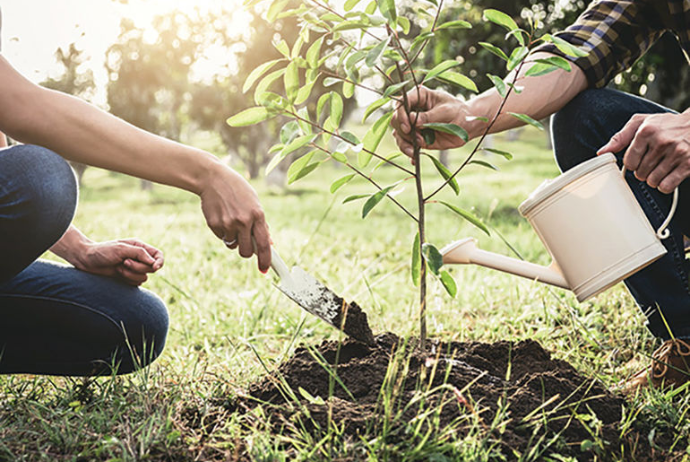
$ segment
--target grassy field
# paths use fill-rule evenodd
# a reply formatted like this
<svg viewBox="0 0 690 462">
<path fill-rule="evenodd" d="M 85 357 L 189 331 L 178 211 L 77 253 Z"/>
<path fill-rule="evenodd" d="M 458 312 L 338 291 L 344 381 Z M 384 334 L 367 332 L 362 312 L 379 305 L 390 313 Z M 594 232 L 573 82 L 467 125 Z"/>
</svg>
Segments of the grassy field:
<svg viewBox="0 0 690 462">
<path fill-rule="evenodd" d="M 278 437 L 219 406 L 285 359 L 299 343 L 316 344 L 327 338 L 338 338 L 337 331 L 303 312 L 272 286 L 273 278 L 255 271 L 255 262 L 243 260 L 228 250 L 206 229 L 195 196 L 157 185 L 151 192 L 140 192 L 137 180 L 92 169 L 86 172 L 76 224 L 94 240 L 136 236 L 164 250 L 167 265 L 145 285 L 166 300 L 172 320 L 165 353 L 151 368 L 127 377 L 90 380 L 26 376 L 0 376 L 0 461 L 44 461 L 227 460 L 327 460 L 329 456 L 308 435 Z M 644 320 L 622 284 L 586 303 L 578 304 L 571 293 L 477 267 L 455 267 L 451 270 L 459 286 L 458 296 L 451 300 L 435 281 L 431 281 L 428 312 L 429 335 L 446 340 L 538 340 L 557 357 L 570 362 L 581 373 L 611 386 L 642 365 L 657 345 L 644 326 Z M 403 336 L 417 333 L 416 298 L 408 267 L 414 228 L 391 204 L 381 204 L 366 221 L 360 219 L 360 204 L 339 204 L 347 195 L 369 190 L 364 183 L 356 183 L 332 196 L 327 186 L 346 171 L 330 166 L 283 190 L 268 189 L 261 180 L 255 184 L 264 205 L 275 245 L 285 259 L 306 269 L 348 300 L 356 300 L 367 312 L 374 332 L 391 331 Z M 514 160 L 490 159 L 501 169 L 497 173 L 472 165 L 460 179 L 460 196 L 445 196 L 465 209 L 473 209 L 495 231 L 488 237 L 441 206 L 430 208 L 429 240 L 439 246 L 463 237 L 476 236 L 483 248 L 507 254 L 512 253 L 499 234 L 528 260 L 548 264 L 548 256 L 526 221 L 520 217 L 515 208 L 540 182 L 558 174 L 542 133 L 526 130 L 517 142 L 496 137 L 495 147 L 514 152 Z M 689 399 L 653 391 L 630 403 L 625 415 L 654 417 L 658 427 L 650 440 L 666 434 L 677 440 L 676 450 L 687 451 Z M 491 459 L 490 449 L 482 450 L 480 438 L 456 441 L 435 459 L 423 451 L 409 454 L 409 460 L 459 460 L 462 454 L 475 454 L 477 459 Z M 389 457 L 365 445 L 356 446 L 357 460 L 383 460 Z M 412 185 L 398 197 L 406 204 L 412 204 Z M 460 161 L 463 152 L 452 152 L 451 163 Z M 434 170 L 427 167 L 432 184 Z M 383 178 L 394 174 L 385 169 Z"/>
</svg>

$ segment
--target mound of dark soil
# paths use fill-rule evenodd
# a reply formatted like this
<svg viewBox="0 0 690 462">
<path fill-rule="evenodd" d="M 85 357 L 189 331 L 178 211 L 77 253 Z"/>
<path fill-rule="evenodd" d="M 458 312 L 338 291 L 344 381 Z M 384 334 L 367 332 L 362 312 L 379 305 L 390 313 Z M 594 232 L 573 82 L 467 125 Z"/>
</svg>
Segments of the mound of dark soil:
<svg viewBox="0 0 690 462">
<path fill-rule="evenodd" d="M 390 333 L 377 336 L 374 346 L 347 339 L 341 343 L 330 341 L 313 348 L 301 347 L 271 375 L 249 387 L 248 395 L 237 400 L 236 409 L 247 411 L 262 403 L 268 406 L 267 414 L 278 432 L 284 426 L 296 426 L 317 433 L 336 423 L 348 435 L 384 436 L 394 442 L 410 437 L 409 426 L 412 421 L 420 428 L 455 429 L 460 434 L 480 429 L 485 437 L 494 442 L 508 460 L 514 460 L 536 445 L 550 453 L 573 456 L 581 460 L 607 459 L 615 453 L 636 454 L 635 460 L 665 460 L 658 451 L 655 458 L 644 433 L 629 432 L 621 439 L 620 425 L 623 401 L 593 380 L 580 376 L 568 362 L 555 359 L 535 341 L 484 343 L 431 343 L 424 352 L 411 343 L 403 345 L 398 337 Z M 595 442 L 599 438 L 608 442 L 605 449 Z"/>
</svg>

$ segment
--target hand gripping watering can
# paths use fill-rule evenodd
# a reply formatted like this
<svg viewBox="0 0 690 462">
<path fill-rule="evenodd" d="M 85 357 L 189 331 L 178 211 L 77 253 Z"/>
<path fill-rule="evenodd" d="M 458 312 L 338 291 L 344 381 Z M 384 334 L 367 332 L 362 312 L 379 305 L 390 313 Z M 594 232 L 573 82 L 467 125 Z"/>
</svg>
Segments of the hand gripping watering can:
<svg viewBox="0 0 690 462">
<path fill-rule="evenodd" d="M 669 236 L 668 226 L 677 205 L 678 193 L 676 188 L 670 213 L 658 231 L 654 231 L 625 180 L 613 154 L 607 153 L 582 163 L 552 180 L 544 181 L 517 209 L 530 223 L 539 236 L 552 258 L 552 263 L 546 267 L 478 249 L 475 238 L 467 238 L 451 243 L 441 250 L 444 264 L 476 264 L 571 290 L 581 302 L 600 293 L 652 263 L 665 254 L 666 250 L 659 240 Z"/>
</svg>

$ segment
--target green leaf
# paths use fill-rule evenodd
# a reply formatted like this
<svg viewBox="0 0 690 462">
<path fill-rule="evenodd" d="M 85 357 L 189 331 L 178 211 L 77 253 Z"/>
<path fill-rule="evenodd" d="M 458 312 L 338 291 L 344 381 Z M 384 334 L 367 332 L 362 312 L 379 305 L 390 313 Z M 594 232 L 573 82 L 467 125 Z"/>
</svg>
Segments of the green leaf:
<svg viewBox="0 0 690 462">
<path fill-rule="evenodd" d="M 288 64 L 284 77 L 284 81 L 286 96 L 290 101 L 294 101 L 297 95 L 299 88 L 299 68 L 296 63 L 293 61 Z"/>
<path fill-rule="evenodd" d="M 367 132 L 364 137 L 363 141 L 364 149 L 373 152 L 375 152 L 388 128 L 391 119 L 394 113 L 391 111 L 379 118 Z M 361 151 L 358 156 L 358 165 L 362 168 L 367 166 L 371 158 L 371 154 Z"/>
<path fill-rule="evenodd" d="M 387 36 L 386 38 L 380 42 L 370 50 L 367 54 L 365 62 L 368 67 L 373 67 L 377 64 L 384 52 L 390 41 L 391 37 Z"/>
<path fill-rule="evenodd" d="M 349 196 L 345 199 L 344 199 L 342 203 L 344 204 L 372 196 L 369 194 L 358 194 Z"/>
<path fill-rule="evenodd" d="M 390 153 L 378 162 L 372 170 L 372 172 L 377 170 L 384 165 L 390 165 L 391 161 L 396 158 L 405 155 L 401 152 L 397 151 Z"/>
<path fill-rule="evenodd" d="M 372 0 L 367 6 L 365 10 L 365 13 L 368 15 L 373 15 L 376 10 L 377 6 L 377 2 L 376 0 Z"/>
<path fill-rule="evenodd" d="M 500 171 L 497 167 L 490 163 L 482 160 L 472 160 L 468 163 L 471 164 L 476 164 L 490 169 L 496 171 Z"/>
<path fill-rule="evenodd" d="M 288 144 L 294 140 L 298 136 L 300 132 L 299 124 L 295 120 L 285 123 L 280 131 L 280 141 L 284 144 Z"/>
<path fill-rule="evenodd" d="M 502 98 L 505 98 L 507 94 L 507 87 L 504 81 L 504 80 L 497 76 L 491 74 L 487 74 L 488 78 L 490 79 L 497 90 L 499 94 Z"/>
<path fill-rule="evenodd" d="M 284 157 L 291 153 L 305 146 L 311 142 L 316 137 L 312 134 L 307 134 L 298 137 L 288 144 L 284 148 L 281 153 Z"/>
<path fill-rule="evenodd" d="M 583 50 L 556 36 L 548 36 L 548 38 L 544 37 L 545 40 L 550 41 L 562 52 L 567 55 L 573 57 L 586 57 L 589 53 Z"/>
<path fill-rule="evenodd" d="M 345 164 L 348 162 L 347 156 L 341 152 L 336 151 L 329 154 L 332 158 L 338 162 Z"/>
<path fill-rule="evenodd" d="M 452 176 L 452 172 L 435 156 L 424 153 L 424 155 L 431 159 L 438 172 L 439 172 L 443 179 L 447 181 Z M 457 180 L 454 178 L 448 183 L 455 193 L 457 196 L 460 191 L 459 186 Z"/>
<path fill-rule="evenodd" d="M 302 35 L 300 33 L 300 35 L 293 45 L 290 55 L 291 60 L 292 59 L 296 59 L 300 54 L 301 49 L 304 43 L 304 39 Z"/>
<path fill-rule="evenodd" d="M 409 34 L 411 26 L 409 19 L 403 16 L 399 16 L 397 19 L 398 24 L 401 28 L 403 32 L 405 35 Z"/>
<path fill-rule="evenodd" d="M 554 65 L 541 63 L 536 63 L 530 67 L 525 73 L 525 77 L 535 77 L 545 75 L 557 70 L 560 69 L 559 67 Z"/>
<path fill-rule="evenodd" d="M 514 49 L 512 53 L 507 64 L 508 71 L 510 71 L 517 67 L 524 59 L 528 54 L 530 50 L 526 47 L 521 46 Z"/>
<path fill-rule="evenodd" d="M 344 5 L 344 10 L 346 11 L 350 11 L 362 0 L 347 0 Z"/>
<path fill-rule="evenodd" d="M 280 153 L 276 154 L 271 160 L 265 169 L 265 175 L 267 175 L 286 157 Z"/>
<path fill-rule="evenodd" d="M 332 194 L 334 193 L 343 186 L 351 181 L 351 180 L 357 175 L 353 173 L 345 176 L 335 181 L 331 184 L 330 191 Z"/>
<path fill-rule="evenodd" d="M 300 88 L 297 93 L 294 104 L 298 105 L 304 103 L 309 97 L 315 84 L 314 80 L 313 82 L 308 83 Z"/>
<path fill-rule="evenodd" d="M 439 274 L 442 284 L 449 295 L 454 299 L 457 294 L 457 285 L 454 279 L 450 274 L 450 273 L 444 270 L 439 272 L 441 273 Z"/>
<path fill-rule="evenodd" d="M 464 142 L 468 142 L 468 133 L 461 127 L 455 124 L 441 123 L 428 123 L 424 125 L 424 128 L 429 128 L 441 132 L 453 135 L 461 138 Z"/>
<path fill-rule="evenodd" d="M 280 40 L 282 41 L 273 44 L 277 51 L 278 50 L 285 58 L 289 58 L 290 51 L 286 41 L 284 40 Z"/>
<path fill-rule="evenodd" d="M 341 96 L 336 92 L 330 92 L 331 96 L 330 103 L 330 117 L 335 125 L 339 126 L 342 119 L 343 111 L 343 101 Z"/>
<path fill-rule="evenodd" d="M 462 20 L 453 20 L 455 21 L 450 21 L 442 24 L 436 27 L 436 30 L 449 29 L 468 29 L 472 27 L 470 23 L 466 21 Z"/>
<path fill-rule="evenodd" d="M 411 261 L 411 275 L 414 286 L 419 286 L 421 278 L 421 259 L 420 240 L 419 233 L 416 233 L 412 248 Z"/>
<path fill-rule="evenodd" d="M 438 75 L 438 79 L 443 81 L 449 83 L 462 87 L 474 92 L 478 92 L 478 89 L 475 83 L 468 77 L 462 74 L 455 72 L 451 71 L 447 71 Z"/>
<path fill-rule="evenodd" d="M 553 65 L 558 67 L 564 70 L 569 71 L 571 70 L 571 65 L 569 61 L 559 56 L 553 56 L 548 58 L 541 58 L 536 60 L 535 62 L 540 63 Z"/>
<path fill-rule="evenodd" d="M 492 148 L 481 148 L 482 150 L 490 152 L 501 156 L 507 159 L 507 160 L 511 160 L 513 159 L 513 155 L 511 153 L 504 151 Z"/>
<path fill-rule="evenodd" d="M 396 186 L 396 184 L 393 184 L 384 188 L 371 196 L 365 203 L 362 210 L 362 218 L 364 219 L 379 202 L 386 196 L 388 192 Z"/>
<path fill-rule="evenodd" d="M 490 43 L 486 42 L 479 42 L 479 45 L 486 49 L 500 58 L 506 61 L 510 60 L 504 51 Z"/>
<path fill-rule="evenodd" d="M 512 18 L 506 14 L 500 11 L 493 9 L 485 9 L 483 15 L 483 19 L 486 21 L 490 21 L 511 31 L 518 29 L 518 26 Z"/>
<path fill-rule="evenodd" d="M 447 202 L 443 201 L 439 201 L 439 203 L 443 204 L 454 212 L 462 217 L 484 232 L 488 235 L 491 235 L 488 229 L 484 223 L 472 213 Z"/>
<path fill-rule="evenodd" d="M 525 114 L 521 114 L 510 112 L 509 113 L 510 115 L 525 123 L 530 125 L 540 130 L 544 130 L 544 128 L 542 124 L 529 116 Z"/>
<path fill-rule="evenodd" d="M 432 145 L 435 143 L 436 137 L 436 133 L 433 129 L 427 128 L 423 128 L 421 131 L 422 136 L 426 145 Z"/>
<path fill-rule="evenodd" d="M 317 168 L 321 164 L 318 162 L 310 163 L 317 151 L 311 151 L 293 162 L 287 172 L 288 184 L 291 184 L 307 175 Z"/>
<path fill-rule="evenodd" d="M 348 142 L 355 146 L 361 143 L 358 137 L 352 133 L 348 131 L 341 131 L 340 134 L 341 138 L 345 139 Z"/>
<path fill-rule="evenodd" d="M 269 87 L 285 73 L 285 68 L 283 68 L 272 72 L 262 79 L 257 86 L 254 93 L 254 100 L 256 104 L 260 104 L 259 101 L 261 95 L 266 92 Z"/>
<path fill-rule="evenodd" d="M 383 97 L 387 97 L 392 95 L 402 89 L 404 90 L 405 85 L 406 85 L 410 82 L 409 80 L 405 80 L 405 81 L 395 84 L 388 86 L 385 90 L 383 94 Z"/>
<path fill-rule="evenodd" d="M 247 77 L 243 86 L 242 92 L 245 93 L 249 90 L 258 78 L 259 78 L 282 59 L 276 59 L 262 64 L 254 69 Z"/>
<path fill-rule="evenodd" d="M 367 106 L 363 116 L 362 123 L 364 123 L 371 114 L 389 102 L 391 98 L 385 97 L 377 100 Z"/>
<path fill-rule="evenodd" d="M 323 35 L 311 45 L 308 50 L 306 54 L 306 59 L 308 63 L 310 68 L 314 69 L 318 67 L 318 62 L 320 55 L 321 47 L 324 39 Z"/>
<path fill-rule="evenodd" d="M 331 97 L 330 93 L 323 93 L 319 98 L 317 103 L 316 118 L 317 122 L 322 116 L 323 110 L 327 102 L 330 102 Z"/>
<path fill-rule="evenodd" d="M 259 105 L 266 107 L 266 108 L 280 110 L 285 109 L 289 106 L 289 102 L 279 95 L 275 93 L 271 92 L 266 92 L 256 95 L 255 99 Z"/>
<path fill-rule="evenodd" d="M 266 17 L 269 22 L 273 22 L 277 19 L 278 14 L 282 12 L 289 2 L 291 0 L 276 0 L 270 6 Z"/>
<path fill-rule="evenodd" d="M 354 91 L 355 87 L 354 83 L 346 81 L 345 82 L 344 80 L 342 89 L 343 91 L 343 96 L 344 96 L 349 99 L 350 98 L 354 95 Z"/>
<path fill-rule="evenodd" d="M 397 16 L 395 4 L 395 0 L 376 0 L 377 5 L 379 10 L 384 18 L 388 19 L 392 23 L 396 22 Z"/>
<path fill-rule="evenodd" d="M 451 60 L 446 60 L 437 65 L 428 72 L 427 73 L 424 79 L 424 83 L 433 79 L 437 76 L 452 68 L 460 65 L 459 61 Z"/>
<path fill-rule="evenodd" d="M 276 115 L 276 112 L 263 107 L 253 107 L 244 110 L 237 114 L 227 119 L 226 123 L 232 127 L 242 127 L 252 125 L 269 119 Z"/>
<path fill-rule="evenodd" d="M 439 275 L 439 271 L 443 264 L 443 259 L 442 255 L 438 249 L 434 245 L 429 243 L 422 244 L 422 253 L 427 263 L 429 269 L 434 275 Z"/>
</svg>

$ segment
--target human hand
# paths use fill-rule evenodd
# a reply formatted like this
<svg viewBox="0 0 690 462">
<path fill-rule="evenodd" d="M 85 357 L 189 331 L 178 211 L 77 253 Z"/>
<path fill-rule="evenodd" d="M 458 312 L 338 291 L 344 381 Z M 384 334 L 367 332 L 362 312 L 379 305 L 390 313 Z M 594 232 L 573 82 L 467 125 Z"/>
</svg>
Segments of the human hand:
<svg viewBox="0 0 690 462">
<path fill-rule="evenodd" d="M 269 229 L 257 194 L 250 184 L 239 174 L 225 165 L 218 164 L 209 176 L 208 180 L 200 194 L 203 212 L 209 227 L 217 237 L 224 241 L 228 247 L 232 249 L 239 248 L 239 254 L 245 258 L 250 258 L 253 254 L 257 255 L 259 270 L 265 273 L 270 266 L 271 258 Z"/>
<path fill-rule="evenodd" d="M 402 152 L 412 158 L 414 147 L 411 131 L 411 127 L 416 127 L 415 134 L 417 146 L 421 148 L 441 150 L 459 147 L 464 144 L 463 140 L 453 135 L 436 131 L 434 141 L 431 145 L 426 144 L 421 132 L 425 124 L 432 123 L 453 123 L 462 127 L 466 122 L 470 114 L 466 104 L 446 92 L 438 90 L 431 90 L 425 87 L 420 87 L 418 92 L 415 88 L 407 93 L 408 105 L 418 112 L 411 113 L 409 118 L 402 104 L 398 107 L 392 118 L 391 123 L 394 129 L 393 134 L 398 145 Z"/>
<path fill-rule="evenodd" d="M 111 277 L 117 277 L 132 285 L 139 286 L 148 279 L 148 274 L 158 271 L 164 264 L 163 252 L 137 239 L 121 239 L 111 241 L 86 244 L 83 251 L 73 259 L 73 264 L 80 270 L 95 274 Z"/>
<path fill-rule="evenodd" d="M 623 128 L 613 136 L 609 142 L 598 150 L 597 154 L 609 152 L 618 152 L 627 147 L 623 160 L 626 169 L 634 172 L 636 178 L 647 183 L 650 187 L 657 188 L 663 193 L 669 194 L 686 178 L 690 175 L 690 113 L 687 111 L 681 114 L 635 114 Z"/>
</svg>

